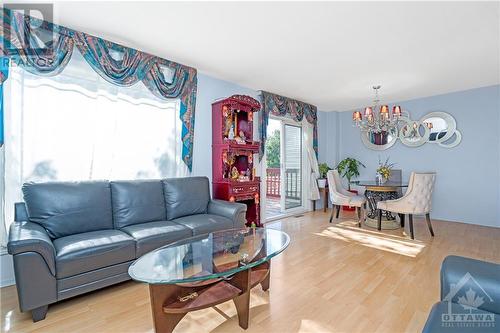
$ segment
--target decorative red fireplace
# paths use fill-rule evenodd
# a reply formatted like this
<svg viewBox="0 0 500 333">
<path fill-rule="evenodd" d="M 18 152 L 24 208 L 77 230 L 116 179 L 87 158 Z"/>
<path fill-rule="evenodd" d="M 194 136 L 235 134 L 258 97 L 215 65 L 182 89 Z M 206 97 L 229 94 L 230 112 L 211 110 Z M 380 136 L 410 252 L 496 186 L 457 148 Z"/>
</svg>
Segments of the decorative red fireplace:
<svg viewBox="0 0 500 333">
<path fill-rule="evenodd" d="M 247 204 L 247 225 L 261 226 L 260 217 L 260 177 L 255 176 L 254 162 L 259 153 L 259 142 L 253 140 L 253 119 L 254 113 L 259 111 L 261 107 L 259 102 L 251 97 L 242 95 L 234 95 L 228 98 L 214 102 L 212 106 L 212 166 L 213 196 L 217 199 L 240 202 Z"/>
</svg>

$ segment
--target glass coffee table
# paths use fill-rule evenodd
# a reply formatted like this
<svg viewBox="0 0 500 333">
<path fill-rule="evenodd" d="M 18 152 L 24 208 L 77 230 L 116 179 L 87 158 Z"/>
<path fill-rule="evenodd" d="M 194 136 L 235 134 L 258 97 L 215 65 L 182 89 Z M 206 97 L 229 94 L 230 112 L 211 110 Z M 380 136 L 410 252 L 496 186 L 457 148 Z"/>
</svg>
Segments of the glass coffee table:
<svg viewBox="0 0 500 333">
<path fill-rule="evenodd" d="M 208 308 L 232 299 L 236 307 L 240 326 L 244 329 L 248 329 L 250 290 L 260 283 L 264 291 L 269 290 L 271 258 L 285 250 L 291 240 L 287 234 L 278 230 L 263 228 L 255 229 L 233 229 L 192 237 L 155 250 L 142 256 L 129 267 L 129 275 L 135 280 L 149 284 L 150 296 L 155 332 L 171 332 L 179 322 L 188 312 Z"/>
</svg>

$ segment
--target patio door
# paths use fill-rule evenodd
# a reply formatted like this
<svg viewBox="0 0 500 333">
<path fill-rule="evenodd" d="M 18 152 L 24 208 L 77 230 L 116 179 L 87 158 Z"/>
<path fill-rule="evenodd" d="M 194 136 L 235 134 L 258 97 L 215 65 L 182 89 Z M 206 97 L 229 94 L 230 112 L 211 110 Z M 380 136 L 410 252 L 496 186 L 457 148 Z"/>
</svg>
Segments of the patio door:
<svg viewBox="0 0 500 333">
<path fill-rule="evenodd" d="M 304 152 L 303 151 L 303 130 L 300 124 L 287 119 L 271 118 L 269 120 L 266 145 L 266 155 L 265 172 L 262 173 L 265 175 L 266 188 L 263 208 L 265 209 L 265 219 L 270 220 L 289 215 L 304 210 L 303 189 Z"/>
<path fill-rule="evenodd" d="M 297 208 L 302 206 L 302 129 L 300 126 L 292 125 L 282 122 L 283 145 L 281 145 L 282 151 L 281 179 L 283 180 L 281 183 L 281 204 L 282 212 L 285 212 L 291 209 Z"/>
</svg>

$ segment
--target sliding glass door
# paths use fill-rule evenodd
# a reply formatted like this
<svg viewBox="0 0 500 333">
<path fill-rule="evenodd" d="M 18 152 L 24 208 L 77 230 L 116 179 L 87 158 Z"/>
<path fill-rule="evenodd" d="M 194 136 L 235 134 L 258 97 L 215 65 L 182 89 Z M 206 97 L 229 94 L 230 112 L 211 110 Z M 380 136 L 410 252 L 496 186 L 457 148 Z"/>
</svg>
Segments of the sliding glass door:
<svg viewBox="0 0 500 333">
<path fill-rule="evenodd" d="M 303 135 L 301 125 L 292 121 L 285 119 L 270 118 L 269 121 L 266 145 L 266 163 L 265 167 L 266 189 L 265 204 L 264 206 L 266 219 L 271 219 L 287 215 L 303 208 Z"/>
<path fill-rule="evenodd" d="M 302 128 L 298 126 L 283 123 L 283 142 L 282 146 L 283 152 L 283 161 L 281 170 L 283 182 L 281 184 L 281 207 L 283 207 L 285 211 L 302 206 Z"/>
</svg>

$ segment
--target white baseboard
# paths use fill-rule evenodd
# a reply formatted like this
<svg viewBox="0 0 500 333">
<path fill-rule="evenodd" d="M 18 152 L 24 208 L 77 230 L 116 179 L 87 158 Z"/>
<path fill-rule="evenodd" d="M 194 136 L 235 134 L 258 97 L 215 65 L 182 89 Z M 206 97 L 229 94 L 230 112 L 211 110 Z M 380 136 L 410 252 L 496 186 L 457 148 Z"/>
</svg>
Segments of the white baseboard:
<svg viewBox="0 0 500 333">
<path fill-rule="evenodd" d="M 16 284 L 15 283 L 14 272 L 13 265 L 12 256 L 8 254 L 3 254 L 1 255 L 0 256 L 0 287 L 4 287 L 12 285 Z"/>
</svg>

